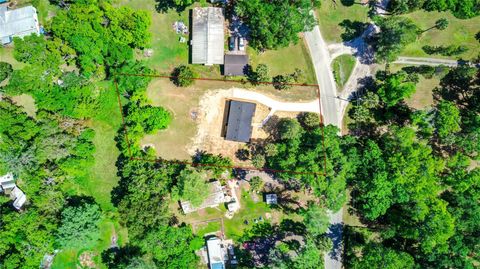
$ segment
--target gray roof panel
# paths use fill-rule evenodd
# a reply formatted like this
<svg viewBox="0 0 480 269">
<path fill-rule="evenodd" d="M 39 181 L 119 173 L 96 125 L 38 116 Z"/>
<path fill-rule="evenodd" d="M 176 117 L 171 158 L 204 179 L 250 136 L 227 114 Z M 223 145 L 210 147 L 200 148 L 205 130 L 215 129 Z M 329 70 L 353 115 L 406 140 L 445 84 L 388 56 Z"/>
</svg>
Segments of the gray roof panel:
<svg viewBox="0 0 480 269">
<path fill-rule="evenodd" d="M 256 104 L 247 102 L 237 101 L 230 101 L 228 116 L 226 138 L 228 140 L 242 142 L 249 142 L 251 137 L 252 129 L 252 121 L 256 108 Z"/>
</svg>

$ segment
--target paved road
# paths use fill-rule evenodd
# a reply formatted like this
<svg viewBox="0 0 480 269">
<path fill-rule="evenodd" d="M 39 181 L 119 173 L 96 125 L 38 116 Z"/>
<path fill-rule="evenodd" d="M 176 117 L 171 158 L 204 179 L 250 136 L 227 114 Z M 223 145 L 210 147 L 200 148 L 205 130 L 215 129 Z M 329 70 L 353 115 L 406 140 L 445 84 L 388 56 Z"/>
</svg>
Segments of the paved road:
<svg viewBox="0 0 480 269">
<path fill-rule="evenodd" d="M 303 33 L 307 44 L 314 67 L 318 84 L 320 89 L 320 97 L 321 109 L 325 125 L 331 124 L 341 128 L 342 122 L 341 112 L 342 108 L 340 101 L 337 97 L 337 91 L 335 82 L 331 68 L 331 57 L 326 43 L 321 35 L 319 27 L 315 26 L 312 31 Z M 341 209 L 338 213 L 329 213 L 329 218 L 330 226 L 327 233 L 334 243 L 333 249 L 324 255 L 325 269 L 342 269 L 342 263 L 341 257 L 342 247 L 342 219 L 343 213 Z"/>
<path fill-rule="evenodd" d="M 336 86 L 330 64 L 331 62 L 330 58 L 331 58 L 327 48 L 327 45 L 321 35 L 319 27 L 315 26 L 312 31 L 306 32 L 304 34 L 305 39 L 310 52 L 310 55 L 313 63 L 316 76 L 320 89 L 320 97 L 321 109 L 325 125 L 332 124 L 340 128 L 341 128 L 341 118 L 339 114 L 337 101 L 338 103 Z"/>
</svg>

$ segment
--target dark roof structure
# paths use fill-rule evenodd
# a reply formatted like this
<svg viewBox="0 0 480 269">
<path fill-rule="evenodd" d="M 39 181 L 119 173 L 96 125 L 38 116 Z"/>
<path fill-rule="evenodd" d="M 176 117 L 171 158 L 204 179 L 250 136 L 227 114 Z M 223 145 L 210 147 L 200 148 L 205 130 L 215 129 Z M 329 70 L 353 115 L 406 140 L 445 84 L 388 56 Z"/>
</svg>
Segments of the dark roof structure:
<svg viewBox="0 0 480 269">
<path fill-rule="evenodd" d="M 242 142 L 249 142 L 251 137 L 252 129 L 252 119 L 254 115 L 256 107 L 256 104 L 247 102 L 237 101 L 231 100 L 229 105 L 227 126 L 225 138 L 228 140 Z"/>
<path fill-rule="evenodd" d="M 241 76 L 245 75 L 245 70 L 249 59 L 247 55 L 241 54 L 227 54 L 225 55 L 224 64 L 224 75 L 227 76 Z"/>
</svg>

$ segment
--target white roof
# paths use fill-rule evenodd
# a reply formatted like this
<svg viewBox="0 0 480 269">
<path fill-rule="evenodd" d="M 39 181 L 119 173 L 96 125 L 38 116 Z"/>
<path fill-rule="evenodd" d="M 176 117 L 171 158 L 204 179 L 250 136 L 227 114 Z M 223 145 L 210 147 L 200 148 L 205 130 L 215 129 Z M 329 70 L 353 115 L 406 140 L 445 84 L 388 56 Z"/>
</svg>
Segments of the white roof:
<svg viewBox="0 0 480 269">
<path fill-rule="evenodd" d="M 209 7 L 203 8 L 197 7 L 193 9 L 192 16 L 192 38 L 191 42 L 192 48 L 192 64 L 203 64 L 207 65 L 220 64 L 224 64 L 224 16 L 222 8 Z"/>
<path fill-rule="evenodd" d="M 207 246 L 209 262 L 211 268 L 212 268 L 214 264 L 220 264 L 224 265 L 224 257 L 225 255 L 223 250 L 222 252 L 221 244 L 221 240 L 217 238 L 214 238 L 207 240 Z"/>
<path fill-rule="evenodd" d="M 18 37 L 23 37 L 29 35 L 33 33 L 39 34 L 40 30 L 36 10 L 33 6 L 27 6 L 18 9 L 12 10 L 8 10 L 4 7 L 0 9 L 0 38 L 2 43 L 5 44 L 11 42 L 11 38 L 15 36 Z"/>
<path fill-rule="evenodd" d="M 275 194 L 266 194 L 265 199 L 266 197 L 266 203 L 269 204 L 277 204 L 277 195 Z"/>
<path fill-rule="evenodd" d="M 3 189 L 10 189 L 15 187 L 15 181 L 12 173 L 9 173 L 5 175 L 0 177 L 0 190 Z"/>
<path fill-rule="evenodd" d="M 11 195 L 12 199 L 14 199 L 13 207 L 14 206 L 19 211 L 26 201 L 26 196 L 22 190 L 21 190 L 17 187 L 16 187 L 12 190 Z"/>
</svg>

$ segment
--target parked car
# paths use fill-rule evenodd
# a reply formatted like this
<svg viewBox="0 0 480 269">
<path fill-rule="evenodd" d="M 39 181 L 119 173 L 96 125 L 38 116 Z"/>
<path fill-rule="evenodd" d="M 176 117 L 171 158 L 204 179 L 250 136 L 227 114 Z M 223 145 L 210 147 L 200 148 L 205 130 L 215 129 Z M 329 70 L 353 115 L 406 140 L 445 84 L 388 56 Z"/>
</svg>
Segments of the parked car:
<svg viewBox="0 0 480 269">
<path fill-rule="evenodd" d="M 244 38 L 239 38 L 239 49 L 240 51 L 244 51 L 245 49 L 245 42 Z"/>
<path fill-rule="evenodd" d="M 236 46 L 235 44 L 236 42 L 235 43 L 236 38 L 234 36 L 230 36 L 229 41 L 229 49 L 230 51 L 234 51 Z"/>
</svg>

